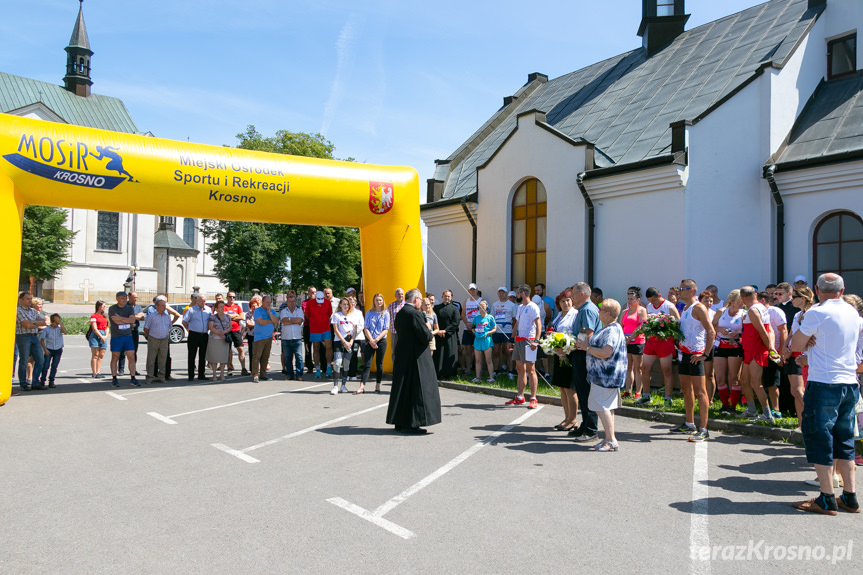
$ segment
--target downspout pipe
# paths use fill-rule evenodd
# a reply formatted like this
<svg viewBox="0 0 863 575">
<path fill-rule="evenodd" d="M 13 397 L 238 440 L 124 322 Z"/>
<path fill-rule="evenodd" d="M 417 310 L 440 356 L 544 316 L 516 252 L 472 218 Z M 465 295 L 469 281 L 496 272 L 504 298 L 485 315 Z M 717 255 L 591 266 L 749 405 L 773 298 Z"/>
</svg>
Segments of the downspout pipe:
<svg viewBox="0 0 863 575">
<path fill-rule="evenodd" d="M 785 225 L 784 218 L 784 202 L 774 176 L 777 166 L 774 164 L 764 169 L 764 176 L 768 183 L 776 206 L 776 239 L 777 261 L 777 281 L 784 281 L 784 269 L 785 253 L 784 230 Z"/>
<path fill-rule="evenodd" d="M 586 173 L 582 172 L 577 175 L 576 182 L 586 204 L 587 213 L 587 282 L 590 286 L 594 286 L 594 266 L 595 244 L 595 207 L 583 183 Z"/>
<path fill-rule="evenodd" d="M 471 276 L 471 282 L 476 284 L 477 254 L 477 226 L 476 222 L 467 206 L 467 198 L 463 197 L 460 203 L 462 208 L 466 215 L 469 222 L 472 227 L 472 253 Z"/>
</svg>

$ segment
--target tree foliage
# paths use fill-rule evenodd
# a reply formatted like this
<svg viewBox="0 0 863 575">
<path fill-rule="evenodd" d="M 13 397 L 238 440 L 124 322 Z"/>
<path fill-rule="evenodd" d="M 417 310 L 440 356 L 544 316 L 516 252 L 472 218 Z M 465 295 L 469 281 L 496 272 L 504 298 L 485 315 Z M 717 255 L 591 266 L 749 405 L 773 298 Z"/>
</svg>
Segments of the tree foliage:
<svg viewBox="0 0 863 575">
<path fill-rule="evenodd" d="M 43 280 L 56 278 L 61 270 L 69 263 L 68 252 L 75 234 L 65 226 L 67 218 L 67 212 L 61 208 L 42 206 L 25 206 L 22 235 L 21 276 Z"/>
<path fill-rule="evenodd" d="M 220 280 L 235 289 L 247 292 L 254 288 L 270 291 L 280 290 L 284 286 L 282 279 L 287 279 L 286 285 L 298 291 L 312 285 L 332 288 L 336 294 L 343 293 L 348 286 L 358 286 L 361 273 L 359 233 L 357 229 L 320 226 L 310 226 L 204 220 L 201 225 L 202 232 L 210 241 L 207 250 L 216 262 L 214 268 Z M 272 137 L 263 136 L 250 124 L 244 133 L 237 134 L 238 148 L 267 152 L 328 159 L 333 159 L 334 145 L 320 134 L 295 133 L 279 129 Z"/>
</svg>

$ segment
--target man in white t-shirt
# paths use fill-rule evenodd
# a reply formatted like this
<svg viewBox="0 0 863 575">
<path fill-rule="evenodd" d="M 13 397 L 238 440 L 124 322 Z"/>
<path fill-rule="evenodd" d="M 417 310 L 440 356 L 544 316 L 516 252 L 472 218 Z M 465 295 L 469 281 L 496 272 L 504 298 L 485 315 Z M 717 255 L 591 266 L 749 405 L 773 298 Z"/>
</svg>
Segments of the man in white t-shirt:
<svg viewBox="0 0 863 575">
<path fill-rule="evenodd" d="M 476 283 L 470 283 L 468 287 L 469 297 L 465 300 L 461 310 L 461 320 L 464 327 L 460 348 L 460 364 L 462 371 L 466 374 L 471 371 L 474 357 L 474 329 L 473 318 L 479 314 L 479 303 L 481 299 L 478 293 L 478 289 Z"/>
<path fill-rule="evenodd" d="M 491 311 L 498 329 L 492 336 L 494 344 L 494 361 L 498 369 L 502 372 L 508 372 L 510 377 L 513 378 L 511 363 L 511 355 L 508 350 L 513 342 L 512 336 L 513 324 L 518 305 L 508 300 L 508 291 L 504 286 L 498 288 L 498 296 L 499 300 L 493 303 Z"/>
<path fill-rule="evenodd" d="M 528 407 L 533 410 L 539 406 L 536 397 L 538 382 L 535 366 L 539 337 L 542 333 L 539 307 L 530 300 L 530 286 L 524 285 L 517 289 L 517 300 L 520 304 L 517 309 L 513 331 L 515 335 L 515 340 L 512 344 L 512 355 L 515 362 L 518 375 L 517 384 L 518 389 L 516 397 L 506 403 L 506 405 L 519 405 L 525 403 L 524 390 L 529 383 L 531 394 L 531 398 Z"/>
<path fill-rule="evenodd" d="M 793 336 L 791 343 L 792 352 L 807 352 L 809 369 L 808 382 L 804 397 L 804 409 L 801 425 L 807 460 L 814 465 L 822 491 L 818 497 L 792 504 L 797 509 L 827 515 L 838 515 L 838 509 L 854 513 L 860 512 L 855 485 L 854 420 L 854 407 L 859 398 L 860 388 L 856 373 L 862 368 L 855 353 L 860 336 L 860 318 L 856 310 L 842 299 L 844 288 L 843 278 L 837 274 L 829 273 L 820 275 L 815 286 L 820 303 L 807 310 L 798 330 Z M 833 482 L 834 469 L 842 476 L 845 490 L 839 498 L 835 497 Z"/>
<path fill-rule="evenodd" d="M 281 333 L 280 339 L 282 350 L 283 371 L 285 372 L 285 380 L 291 380 L 296 379 L 302 382 L 304 351 L 303 336 L 304 313 L 301 306 L 297 305 L 297 296 L 295 290 L 289 290 L 286 295 L 286 305 L 279 313 Z"/>
</svg>

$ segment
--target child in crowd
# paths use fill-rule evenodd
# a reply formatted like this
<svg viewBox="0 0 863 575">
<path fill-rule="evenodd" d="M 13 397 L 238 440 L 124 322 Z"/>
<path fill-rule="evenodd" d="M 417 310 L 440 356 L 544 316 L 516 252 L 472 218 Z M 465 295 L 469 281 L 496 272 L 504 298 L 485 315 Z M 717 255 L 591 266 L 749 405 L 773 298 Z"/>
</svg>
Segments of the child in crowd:
<svg viewBox="0 0 863 575">
<path fill-rule="evenodd" d="M 481 381 L 482 367 L 482 357 L 484 356 L 486 360 L 486 366 L 489 373 L 488 382 L 494 382 L 494 370 L 492 358 L 493 339 L 492 334 L 497 330 L 497 326 L 494 317 L 488 313 L 488 303 L 484 300 L 479 302 L 478 307 L 479 313 L 473 317 L 472 322 L 474 326 L 474 348 L 476 371 L 476 376 L 472 381 L 477 384 Z"/>
<path fill-rule="evenodd" d="M 55 379 L 60 359 L 62 355 L 64 345 L 63 336 L 67 333 L 62 321 L 62 319 L 58 312 L 50 315 L 50 325 L 46 326 L 39 334 L 40 342 L 42 346 L 45 359 L 40 378 L 40 383 L 43 387 L 48 379 L 48 388 L 55 388 Z"/>
</svg>

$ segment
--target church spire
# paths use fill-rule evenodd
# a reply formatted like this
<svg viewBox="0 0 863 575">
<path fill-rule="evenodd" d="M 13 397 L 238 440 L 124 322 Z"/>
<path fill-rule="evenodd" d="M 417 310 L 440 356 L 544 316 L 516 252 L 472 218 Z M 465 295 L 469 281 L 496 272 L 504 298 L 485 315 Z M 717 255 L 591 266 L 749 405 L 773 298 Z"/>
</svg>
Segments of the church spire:
<svg viewBox="0 0 863 575">
<path fill-rule="evenodd" d="M 66 74 L 64 78 L 65 89 L 79 96 L 86 97 L 90 95 L 90 87 L 92 83 L 90 76 L 90 57 L 94 54 L 90 48 L 86 27 L 83 16 L 83 0 L 79 0 L 79 10 L 76 22 L 68 45 L 65 49 L 67 56 Z"/>
</svg>

